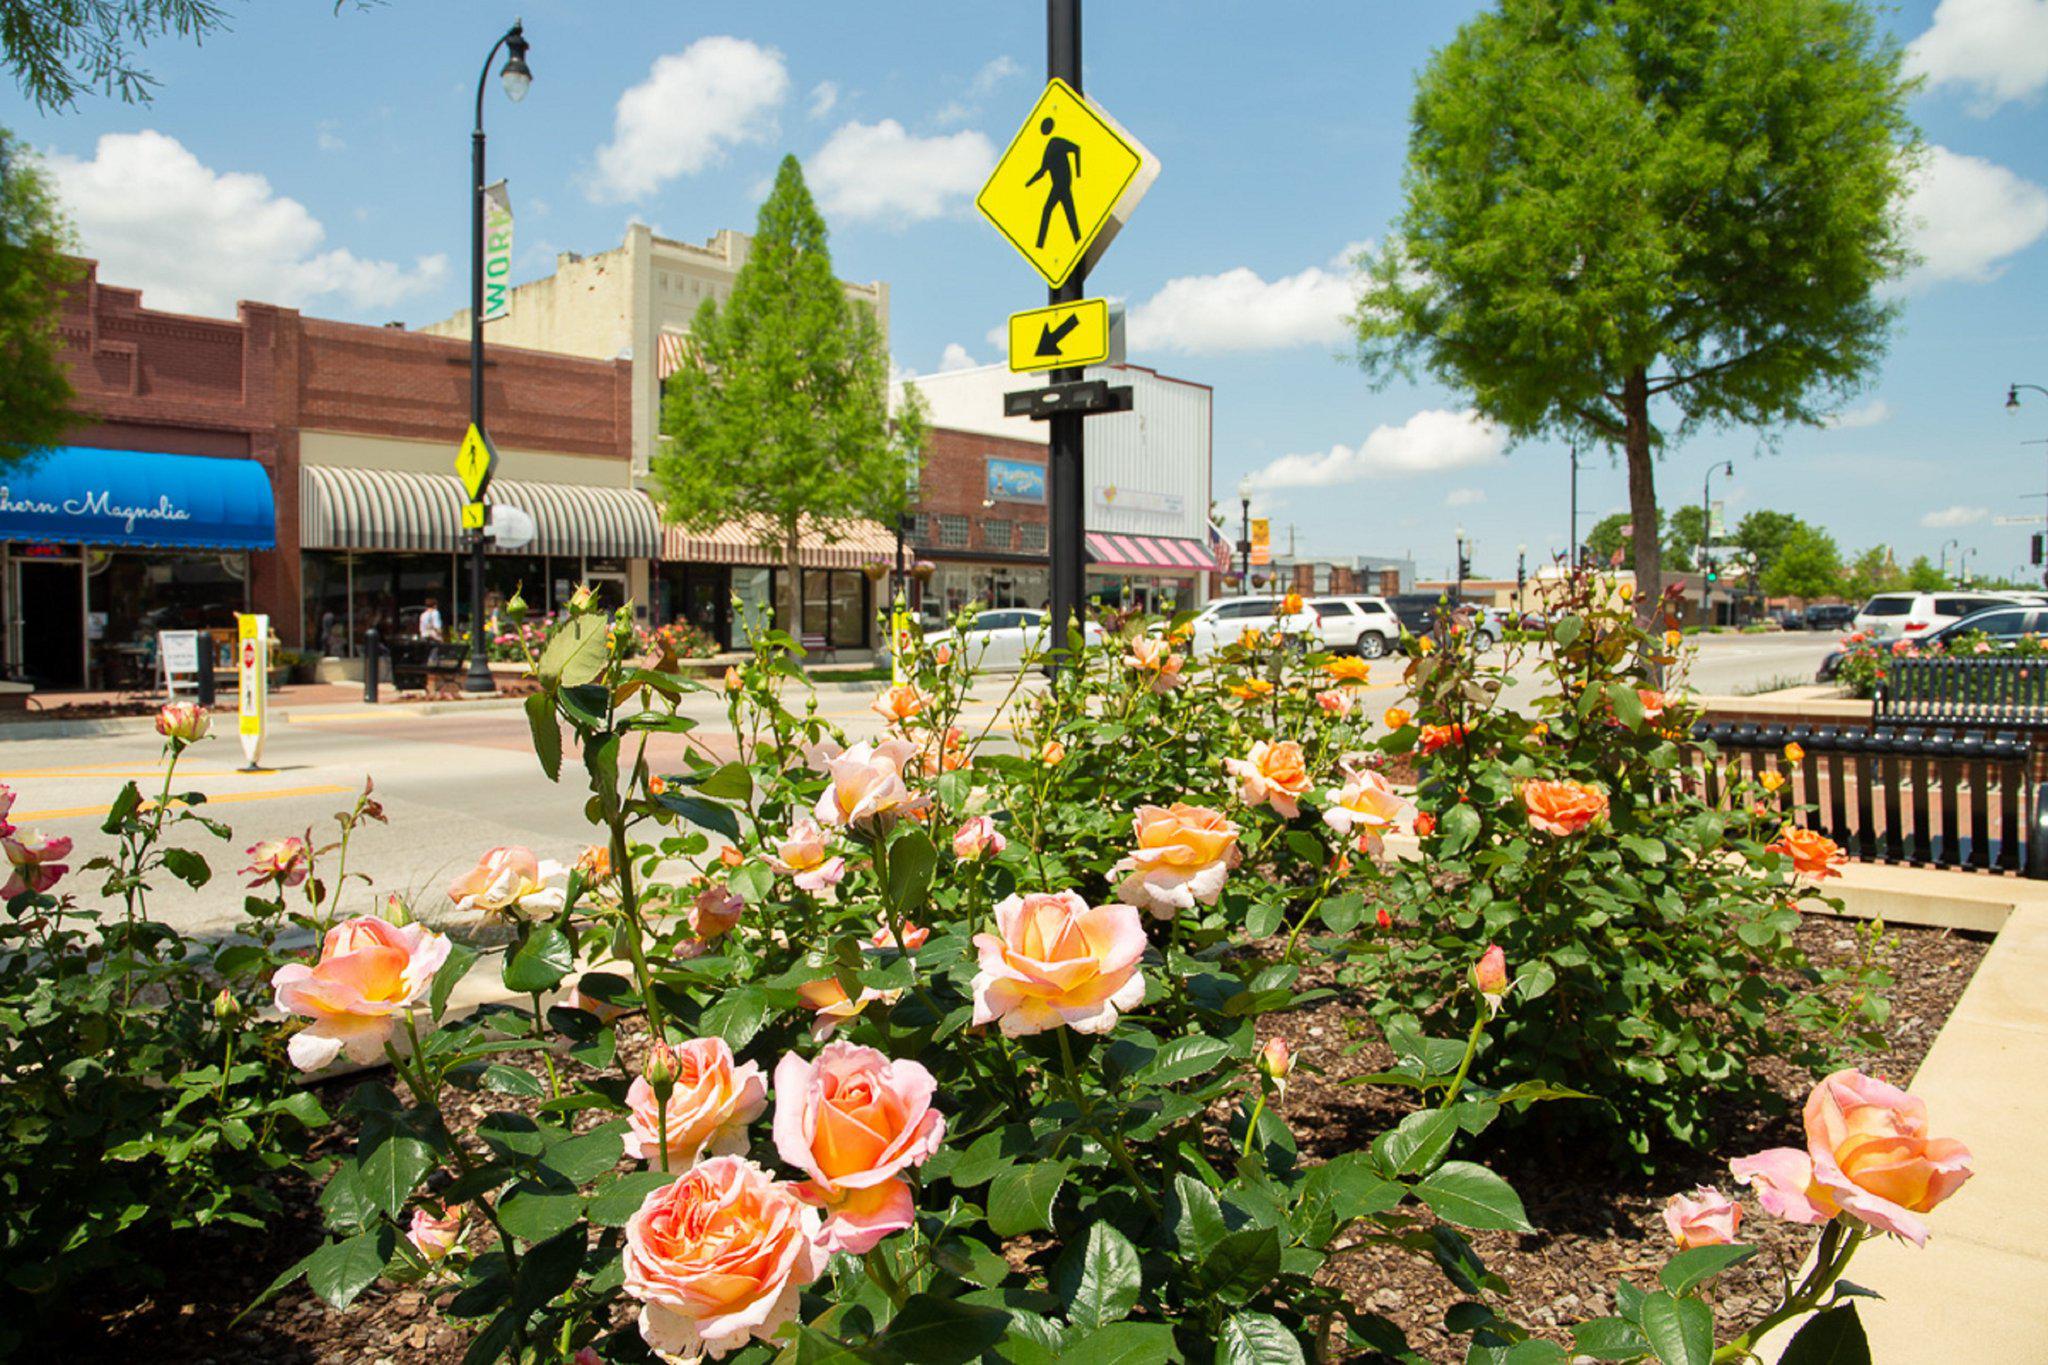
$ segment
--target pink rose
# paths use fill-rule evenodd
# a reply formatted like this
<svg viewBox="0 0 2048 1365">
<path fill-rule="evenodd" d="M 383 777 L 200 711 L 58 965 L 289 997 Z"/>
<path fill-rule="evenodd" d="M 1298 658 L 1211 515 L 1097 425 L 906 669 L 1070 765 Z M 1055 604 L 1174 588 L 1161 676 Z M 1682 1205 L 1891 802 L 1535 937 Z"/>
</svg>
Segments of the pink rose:
<svg viewBox="0 0 2048 1365">
<path fill-rule="evenodd" d="M 643 1304 L 638 1323 L 642 1337 L 653 1350 L 674 1357 L 723 1356 L 756 1339 L 767 1341 L 797 1314 L 801 1290 L 822 1275 L 830 1255 L 818 1242 L 820 1216 L 789 1184 L 773 1180 L 764 1170 L 740 1156 L 716 1156 L 702 1162 L 673 1183 L 651 1192 L 625 1227 L 623 1291 Z"/>
<path fill-rule="evenodd" d="M 360 916 L 334 926 L 325 935 L 316 964 L 292 963 L 279 968 L 272 978 L 277 1007 L 285 1013 L 310 1018 L 313 1022 L 290 1039 L 287 1051 L 294 1065 L 307 1072 L 322 1069 L 343 1052 L 353 1061 L 367 1063 L 377 1060 L 401 1019 L 424 998 L 450 951 L 449 939 L 418 924 L 397 926 L 372 916 Z"/>
<path fill-rule="evenodd" d="M 731 891 L 725 883 L 712 883 L 696 895 L 686 916 L 694 934 L 705 941 L 715 940 L 734 929 L 742 919 L 745 908 L 745 900 Z"/>
<path fill-rule="evenodd" d="M 259 888 L 274 880 L 281 890 L 294 888 L 304 882 L 311 870 L 311 849 L 305 838 L 289 836 L 283 839 L 261 841 L 245 850 L 251 861 L 241 871 L 251 875 L 250 888 Z"/>
<path fill-rule="evenodd" d="M 1497 943 L 1486 949 L 1472 969 L 1471 975 L 1474 986 L 1485 1000 L 1491 1012 L 1497 1012 L 1511 987 L 1507 972 L 1504 951 Z"/>
<path fill-rule="evenodd" d="M 1128 905 L 1091 907 L 1075 892 L 1010 895 L 995 907 L 998 932 L 975 935 L 980 968 L 972 983 L 975 1025 L 997 1022 L 1006 1036 L 1023 1036 L 1063 1025 L 1085 1033 L 1103 1033 L 1113 1027 L 1120 1012 L 1142 1004 L 1146 988 L 1139 967 L 1148 943 L 1137 911 Z"/>
<path fill-rule="evenodd" d="M 892 949 L 898 947 L 896 929 L 883 915 L 878 922 L 878 927 L 871 940 L 872 945 L 878 949 Z M 904 927 L 904 945 L 910 952 L 920 948 L 929 940 L 930 931 L 928 927 L 910 923 Z"/>
<path fill-rule="evenodd" d="M 879 744 L 861 743 L 826 762 L 830 783 L 818 800 L 815 813 L 819 823 L 837 828 L 847 827 L 878 832 L 891 827 L 900 816 L 913 813 L 923 804 L 911 794 L 903 778 L 904 766 L 917 758 L 917 746 L 902 740 L 887 740 Z"/>
<path fill-rule="evenodd" d="M 624 1140 L 625 1155 L 670 1169 L 686 1169 L 707 1152 L 717 1155 L 744 1153 L 748 1144 L 746 1127 L 766 1109 L 766 1085 L 757 1063 L 736 1064 L 733 1052 L 723 1038 L 696 1038 L 672 1049 L 661 1046 L 673 1083 L 664 1109 L 646 1075 L 635 1078 L 628 1090 L 629 1128 Z M 662 1162 L 664 1133 L 667 1160 Z"/>
<path fill-rule="evenodd" d="M 1292 819 L 1299 815 L 1298 798 L 1309 790 L 1310 782 L 1302 749 L 1296 741 L 1260 742 L 1254 744 L 1244 759 L 1225 759 L 1224 768 L 1240 780 L 1240 798 L 1249 808 L 1267 804 L 1284 819 Z"/>
<path fill-rule="evenodd" d="M 863 987 L 858 1000 L 850 1000 L 837 977 L 827 977 L 798 986 L 797 991 L 800 1001 L 814 1012 L 811 1033 L 815 1041 L 823 1042 L 830 1039 L 839 1026 L 860 1016 L 871 1003 L 893 1004 L 902 992 L 895 990 L 885 991 L 870 987 Z"/>
<path fill-rule="evenodd" d="M 1690 1197 L 1682 1194 L 1672 1196 L 1663 1209 L 1663 1219 L 1675 1242 L 1681 1249 L 1734 1243 L 1742 1212 L 1742 1208 L 1718 1190 L 1708 1186 L 1699 1186 Z"/>
<path fill-rule="evenodd" d="M 1340 836 L 1349 836 L 1355 831 L 1359 833 L 1361 851 L 1369 852 L 1378 846 L 1385 833 L 1405 817 L 1413 815 L 1415 808 L 1410 801 L 1396 793 L 1384 775 L 1376 771 L 1368 770 L 1352 774 L 1342 787 L 1328 789 L 1325 795 L 1327 804 L 1322 813 L 1322 820 Z"/>
<path fill-rule="evenodd" d="M 1295 1063 L 1290 1046 L 1284 1038 L 1272 1037 L 1260 1050 L 1255 1060 L 1256 1068 L 1260 1074 L 1272 1083 L 1277 1093 L 1284 1097 L 1286 1082 L 1294 1069 Z"/>
<path fill-rule="evenodd" d="M 413 1210 L 406 1239 L 423 1260 L 431 1265 L 443 1259 L 462 1239 L 463 1219 L 459 1209 L 450 1212 L 444 1217 L 435 1217 L 422 1207 Z"/>
<path fill-rule="evenodd" d="M 531 850 L 522 846 L 500 846 L 488 850 L 473 869 L 456 879 L 448 888 L 448 895 L 458 910 L 529 919 L 546 919 L 562 908 L 567 888 L 549 884 L 556 878 L 566 876 L 567 869 L 557 862 L 539 860 Z"/>
<path fill-rule="evenodd" d="M 945 1122 L 933 1105 L 936 1083 L 929 1071 L 916 1061 L 894 1060 L 871 1048 L 836 1040 L 826 1045 L 812 1062 L 790 1052 L 775 1071 L 776 1108 L 771 1130 L 782 1161 L 805 1172 L 811 1179 L 797 1187 L 801 1196 L 827 1210 L 818 1243 L 828 1250 L 864 1253 L 890 1233 L 912 1226 L 915 1214 L 909 1186 L 898 1173 L 921 1164 L 939 1149 Z"/>
<path fill-rule="evenodd" d="M 1148 910 L 1155 918 L 1167 919 L 1196 904 L 1215 905 L 1238 858 L 1238 826 L 1213 809 L 1176 802 L 1171 808 L 1141 806 L 1134 819 L 1134 832 L 1138 847 L 1112 869 L 1129 874 L 1118 883 L 1117 894 L 1124 903 Z"/>
<path fill-rule="evenodd" d="M 833 886 L 843 879 L 847 868 L 844 857 L 831 855 L 827 837 L 816 821 L 808 817 L 801 817 L 792 824 L 789 836 L 776 842 L 776 855 L 768 860 L 777 873 L 791 876 L 799 889 L 819 893 Z"/>
<path fill-rule="evenodd" d="M 1317 692 L 1316 702 L 1325 714 L 1340 719 L 1349 717 L 1353 711 L 1355 703 L 1350 692 L 1340 687 Z"/>
<path fill-rule="evenodd" d="M 74 841 L 64 836 L 49 837 L 34 831 L 19 831 L 9 824 L 6 834 L 0 836 L 0 850 L 4 850 L 10 871 L 4 886 L 0 886 L 0 900 L 11 900 L 18 896 L 48 891 L 66 874 L 68 866 L 59 861 L 70 854 Z"/>
<path fill-rule="evenodd" d="M 1820 1223 L 1841 1215 L 1924 1246 L 1929 1229 L 1921 1217 L 1960 1188 L 1973 1174 L 1971 1153 L 1959 1140 L 1929 1137 L 1925 1102 L 1891 1085 L 1850 1069 L 1833 1073 L 1814 1086 L 1803 1112 L 1807 1149 L 1777 1148 L 1730 1162 L 1737 1182 L 1753 1186 L 1765 1211 L 1797 1223 Z"/>
<path fill-rule="evenodd" d="M 182 747 L 205 737 L 210 728 L 210 717 L 207 708 L 192 702 L 170 702 L 161 707 L 156 717 L 155 728 L 160 735 Z"/>
<path fill-rule="evenodd" d="M 1007 848 L 1007 842 L 990 817 L 984 815 L 969 818 L 960 825 L 953 838 L 952 848 L 957 859 L 968 861 L 986 856 L 993 857 L 999 855 Z"/>
</svg>

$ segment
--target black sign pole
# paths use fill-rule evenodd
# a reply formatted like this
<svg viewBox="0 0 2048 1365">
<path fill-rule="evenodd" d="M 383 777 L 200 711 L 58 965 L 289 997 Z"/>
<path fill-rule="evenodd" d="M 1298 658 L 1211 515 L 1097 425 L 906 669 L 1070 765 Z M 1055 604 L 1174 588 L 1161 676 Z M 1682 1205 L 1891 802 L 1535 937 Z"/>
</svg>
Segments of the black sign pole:
<svg viewBox="0 0 2048 1365">
<path fill-rule="evenodd" d="M 1052 622 L 1048 643 L 1056 650 L 1065 650 L 1069 629 L 1080 622 L 1083 602 L 1085 552 L 1084 411 L 1058 411 L 1049 417 L 1050 590 Z M 1078 93 L 1082 90 L 1081 0 L 1047 0 L 1047 77 L 1062 79 Z M 1049 290 L 1049 305 L 1073 303 L 1085 297 L 1086 269 L 1076 269 L 1062 286 Z M 1048 377 L 1053 384 L 1081 381 L 1085 372 L 1077 367 L 1053 370 Z"/>
</svg>

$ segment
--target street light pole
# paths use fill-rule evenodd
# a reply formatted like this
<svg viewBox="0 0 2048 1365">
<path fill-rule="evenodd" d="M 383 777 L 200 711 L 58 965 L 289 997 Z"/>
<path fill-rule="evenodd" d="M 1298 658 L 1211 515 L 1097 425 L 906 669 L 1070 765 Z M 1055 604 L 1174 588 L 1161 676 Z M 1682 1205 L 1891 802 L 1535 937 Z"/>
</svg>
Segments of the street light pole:
<svg viewBox="0 0 2048 1365">
<path fill-rule="evenodd" d="M 1240 554 L 1240 592 L 1248 594 L 1250 590 L 1249 561 L 1251 546 L 1249 527 L 1249 504 L 1251 489 L 1251 481 L 1247 476 L 1238 484 L 1241 506 L 1241 535 L 1238 547 Z"/>
<path fill-rule="evenodd" d="M 532 79 L 525 59 L 529 47 L 520 21 L 516 21 L 492 46 L 482 67 L 476 91 L 473 136 L 471 327 L 471 423 L 479 433 L 485 432 L 484 336 L 483 332 L 484 288 L 486 136 L 483 123 L 484 95 L 493 62 L 501 48 L 508 54 L 500 75 L 506 94 L 515 103 L 523 100 Z M 463 687 L 464 692 L 492 692 L 495 688 L 488 661 L 487 621 L 483 603 L 485 576 L 485 530 L 480 527 L 471 532 L 471 652 Z M 478 489 L 479 500 L 487 487 Z"/>
<path fill-rule="evenodd" d="M 1710 570 L 1710 550 L 1712 534 L 1710 493 L 1712 475 L 1717 469 L 1723 470 L 1731 480 L 1734 473 L 1731 460 L 1708 466 L 1703 483 L 1700 570 L 1702 595 L 1702 627 L 1710 625 L 1711 591 L 1709 576 Z"/>
<path fill-rule="evenodd" d="M 2008 413 L 2016 415 L 2021 406 L 2019 395 L 2022 388 L 2048 397 L 2048 389 L 2036 384 L 2012 383 L 2009 387 L 2007 400 L 2005 405 Z M 2044 583 L 2048 583 L 2048 576 L 2044 576 Z M 2044 526 L 2048 526 L 2048 522 L 2044 522 Z"/>
<path fill-rule="evenodd" d="M 1455 529 L 1456 550 L 1454 567 L 1455 573 L 1454 605 L 1462 604 L 1465 570 L 1467 537 L 1465 528 L 1460 526 Z"/>
<path fill-rule="evenodd" d="M 1526 558 L 1528 547 L 1526 543 L 1517 545 L 1516 610 L 1519 616 L 1526 611 L 1524 596 L 1526 581 Z"/>
<path fill-rule="evenodd" d="M 1948 553 L 1951 547 L 1960 549 L 1960 539 L 1952 538 L 1943 544 L 1940 550 L 1940 572 L 1945 583 L 1948 581 Z"/>
</svg>

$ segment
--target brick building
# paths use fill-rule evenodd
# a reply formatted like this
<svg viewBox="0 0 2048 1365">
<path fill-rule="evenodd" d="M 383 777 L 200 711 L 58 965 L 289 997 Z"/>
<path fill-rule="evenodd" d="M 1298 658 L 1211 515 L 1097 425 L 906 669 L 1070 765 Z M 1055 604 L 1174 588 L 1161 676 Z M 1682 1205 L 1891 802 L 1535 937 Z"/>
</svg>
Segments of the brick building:
<svg viewBox="0 0 2048 1365">
<path fill-rule="evenodd" d="M 1045 498 L 1045 446 L 1033 442 L 944 427 L 929 427 L 918 501 L 909 537 L 918 557 L 932 562 L 935 571 L 922 590 L 922 604 L 927 617 L 949 616 L 970 602 L 995 607 L 1039 607 L 1049 596 L 1047 548 L 1049 511 Z"/>
</svg>

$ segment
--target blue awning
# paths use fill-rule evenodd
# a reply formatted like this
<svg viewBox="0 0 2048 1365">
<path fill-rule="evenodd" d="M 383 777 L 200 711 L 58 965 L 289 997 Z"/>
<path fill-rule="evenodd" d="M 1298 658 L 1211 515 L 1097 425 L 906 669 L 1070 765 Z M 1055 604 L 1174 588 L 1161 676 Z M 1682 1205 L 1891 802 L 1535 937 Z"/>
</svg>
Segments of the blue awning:
<svg viewBox="0 0 2048 1365">
<path fill-rule="evenodd" d="M 256 460 L 81 447 L 61 447 L 44 450 L 22 465 L 0 469 L 0 539 L 110 546 L 163 547 L 229 550 L 267 550 L 275 547 L 275 509 L 269 476 Z"/>
</svg>

